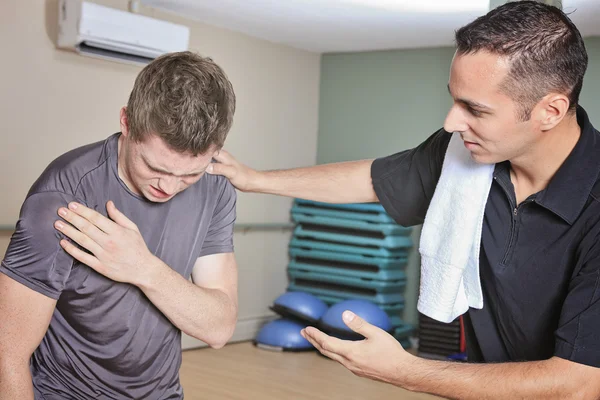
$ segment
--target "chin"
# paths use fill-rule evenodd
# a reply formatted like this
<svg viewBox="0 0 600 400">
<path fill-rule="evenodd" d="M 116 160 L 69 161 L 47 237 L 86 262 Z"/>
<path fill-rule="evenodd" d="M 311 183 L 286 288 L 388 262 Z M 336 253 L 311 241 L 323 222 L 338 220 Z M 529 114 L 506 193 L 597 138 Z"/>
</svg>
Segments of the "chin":
<svg viewBox="0 0 600 400">
<path fill-rule="evenodd" d="M 484 155 L 471 152 L 471 156 L 472 160 L 480 164 L 495 164 L 499 162 L 493 156 L 489 155 Z"/>
<path fill-rule="evenodd" d="M 162 203 L 166 202 L 170 200 L 175 196 L 173 195 L 165 198 L 161 197 L 157 197 L 146 191 L 143 192 L 143 197 L 152 202 L 158 203 Z"/>
<path fill-rule="evenodd" d="M 146 196 L 146 200 L 147 199 L 152 202 L 159 203 L 164 203 L 172 199 L 172 197 L 166 198 L 166 199 L 151 197 L 153 196 Z"/>
</svg>

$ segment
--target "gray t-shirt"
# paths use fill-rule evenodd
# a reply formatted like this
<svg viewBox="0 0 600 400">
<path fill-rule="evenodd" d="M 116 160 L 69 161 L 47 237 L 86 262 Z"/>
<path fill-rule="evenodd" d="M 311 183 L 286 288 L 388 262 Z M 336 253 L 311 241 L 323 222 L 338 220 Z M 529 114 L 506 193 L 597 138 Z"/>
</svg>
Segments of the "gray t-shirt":
<svg viewBox="0 0 600 400">
<path fill-rule="evenodd" d="M 185 278 L 189 278 L 197 258 L 212 254 L 233 252 L 233 227 L 235 219 L 236 193 L 231 184 L 223 177 L 206 174 L 196 183 L 166 203 L 153 203 L 131 192 L 117 175 L 118 133 L 105 140 L 70 151 L 52 162 L 32 187 L 22 207 L 19 220 L 0 271 L 37 292 L 58 300 L 49 328 L 30 361 L 36 400 L 95 399 L 182 399 L 183 395 L 179 380 L 179 370 L 181 362 L 181 332 L 133 285 L 114 282 L 75 260 L 60 248 L 59 241 L 62 236 L 53 226 L 58 208 L 75 200 L 107 216 L 106 202 L 112 199 L 118 209 L 137 225 L 150 251 Z"/>
</svg>

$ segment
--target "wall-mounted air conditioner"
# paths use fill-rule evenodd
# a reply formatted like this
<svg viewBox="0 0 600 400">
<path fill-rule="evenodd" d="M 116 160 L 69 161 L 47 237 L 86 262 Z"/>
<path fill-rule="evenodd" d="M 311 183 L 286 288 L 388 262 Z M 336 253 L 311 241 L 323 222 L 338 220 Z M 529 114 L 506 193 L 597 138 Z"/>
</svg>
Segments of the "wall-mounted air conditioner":
<svg viewBox="0 0 600 400">
<path fill-rule="evenodd" d="M 187 50 L 189 41 L 189 28 L 187 27 L 124 11 L 114 9 L 81 0 L 59 0 L 59 31 L 57 44 L 59 48 L 70 50 L 84 55 L 117 61 L 144 65 L 164 53 Z"/>
</svg>

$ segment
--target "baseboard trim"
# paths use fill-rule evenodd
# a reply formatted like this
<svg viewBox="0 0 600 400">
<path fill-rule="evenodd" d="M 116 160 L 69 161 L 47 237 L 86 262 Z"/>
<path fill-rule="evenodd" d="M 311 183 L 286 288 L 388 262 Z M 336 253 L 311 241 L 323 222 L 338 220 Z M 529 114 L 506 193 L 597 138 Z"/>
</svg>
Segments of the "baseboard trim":
<svg viewBox="0 0 600 400">
<path fill-rule="evenodd" d="M 250 317 L 238 320 L 234 334 L 229 342 L 229 343 L 253 340 L 260 329 L 264 324 L 274 319 L 274 315 L 266 315 L 260 316 Z M 207 344 L 182 332 L 182 349 L 187 350 L 207 347 Z"/>
</svg>

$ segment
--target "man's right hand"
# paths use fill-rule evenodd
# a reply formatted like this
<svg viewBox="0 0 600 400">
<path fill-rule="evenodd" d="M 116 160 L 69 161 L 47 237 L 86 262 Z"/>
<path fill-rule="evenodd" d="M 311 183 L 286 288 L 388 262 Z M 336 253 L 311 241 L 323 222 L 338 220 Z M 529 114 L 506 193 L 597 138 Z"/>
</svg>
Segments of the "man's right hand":
<svg viewBox="0 0 600 400">
<path fill-rule="evenodd" d="M 220 150 L 213 158 L 216 162 L 210 163 L 206 170 L 207 173 L 215 175 L 223 175 L 239 190 L 243 192 L 251 191 L 252 182 L 257 177 L 258 173 L 257 171 L 239 162 L 228 152 L 224 150 Z"/>
</svg>

